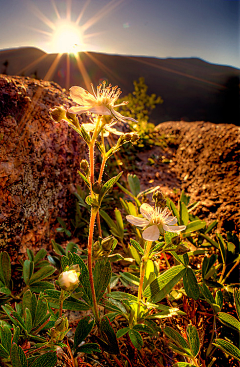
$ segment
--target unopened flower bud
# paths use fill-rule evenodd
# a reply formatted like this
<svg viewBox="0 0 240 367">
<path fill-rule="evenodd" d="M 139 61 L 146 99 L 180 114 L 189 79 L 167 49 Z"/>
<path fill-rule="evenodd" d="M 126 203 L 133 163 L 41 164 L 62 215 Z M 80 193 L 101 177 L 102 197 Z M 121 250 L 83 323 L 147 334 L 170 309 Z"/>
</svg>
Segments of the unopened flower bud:
<svg viewBox="0 0 240 367">
<path fill-rule="evenodd" d="M 56 107 L 49 110 L 49 113 L 53 121 L 54 120 L 56 122 L 60 122 L 61 120 L 66 118 L 66 112 L 67 112 L 64 108 L 63 106 L 58 106 L 60 107 Z"/>
<path fill-rule="evenodd" d="M 99 194 L 101 190 L 102 186 L 102 184 L 97 181 L 93 184 L 93 185 L 92 189 L 94 193 Z"/>
<path fill-rule="evenodd" d="M 69 326 L 67 317 L 61 317 L 57 319 L 54 325 L 55 330 L 58 332 L 63 332 L 68 330 L 68 326 Z"/>
<path fill-rule="evenodd" d="M 131 141 L 133 143 L 137 142 L 139 140 L 139 136 L 136 132 L 132 132 L 134 133 L 130 133 L 132 134 Z"/>
<path fill-rule="evenodd" d="M 71 270 L 61 273 L 58 279 L 59 287 L 60 285 L 61 289 L 71 292 L 72 291 L 77 287 L 79 283 L 79 279 L 78 278 L 80 274 L 79 272 L 76 272 L 76 270 Z"/>
<path fill-rule="evenodd" d="M 89 170 L 89 164 L 87 160 L 86 159 L 82 159 L 84 160 L 81 160 L 80 164 L 80 168 L 84 173 L 88 174 Z"/>
<path fill-rule="evenodd" d="M 73 124 L 75 126 L 79 128 L 79 124 L 77 115 L 75 114 L 73 114 L 67 111 L 66 116 L 67 120 Z"/>
<path fill-rule="evenodd" d="M 165 208 L 166 204 L 166 201 L 161 191 L 159 190 L 155 192 L 154 192 L 152 196 L 153 201 L 155 201 L 155 205 L 156 207 Z"/>
<path fill-rule="evenodd" d="M 109 236 L 105 238 L 104 238 L 101 243 L 102 249 L 105 251 L 110 251 L 112 247 L 114 241 L 114 237 L 113 236 Z"/>
</svg>

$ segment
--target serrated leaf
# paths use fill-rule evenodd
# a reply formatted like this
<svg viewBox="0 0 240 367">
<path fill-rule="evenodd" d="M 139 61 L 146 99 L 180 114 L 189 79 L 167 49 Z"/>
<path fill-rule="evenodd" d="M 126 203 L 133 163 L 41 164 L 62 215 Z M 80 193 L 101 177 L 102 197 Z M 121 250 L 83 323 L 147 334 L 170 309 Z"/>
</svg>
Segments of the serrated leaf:
<svg viewBox="0 0 240 367">
<path fill-rule="evenodd" d="M 101 351 L 98 344 L 96 343 L 88 343 L 86 344 L 85 344 L 77 348 L 76 353 L 85 353 L 89 354 L 94 352 L 97 353 L 95 352 L 101 353 Z"/>
<path fill-rule="evenodd" d="M 11 357 L 12 367 L 27 367 L 27 360 L 25 355 L 21 347 L 16 345 L 17 344 L 13 344 L 11 351 Z"/>
<path fill-rule="evenodd" d="M 37 327 L 41 324 L 42 320 L 46 317 L 48 309 L 46 302 L 43 302 L 39 297 L 36 308 L 35 317 L 33 325 L 33 327 Z"/>
<path fill-rule="evenodd" d="M 133 329 L 132 328 L 129 332 L 129 336 L 132 343 L 136 349 L 140 350 L 142 348 L 143 344 L 143 340 L 140 333 L 137 331 Z"/>
<path fill-rule="evenodd" d="M 168 337 L 169 338 L 178 346 L 184 350 L 188 355 L 192 355 L 191 354 L 188 343 L 187 342 L 181 335 L 180 333 L 179 333 L 174 329 L 168 326 L 166 326 L 163 330 L 163 331 Z"/>
<path fill-rule="evenodd" d="M 70 265 L 70 262 L 68 257 L 64 255 L 62 255 L 61 259 L 61 263 L 62 271 L 65 271 L 66 267 Z"/>
<path fill-rule="evenodd" d="M 240 292 L 236 287 L 234 290 L 234 302 L 236 310 L 238 317 L 239 321 L 240 319 Z"/>
<path fill-rule="evenodd" d="M 9 354 L 7 350 L 1 345 L 3 344 L 0 344 L 0 358 L 8 358 Z"/>
<path fill-rule="evenodd" d="M 0 278 L 7 288 L 10 288 L 11 272 L 11 263 L 10 258 L 7 252 L 5 251 L 0 253 Z"/>
<path fill-rule="evenodd" d="M 134 196 L 137 197 L 140 192 L 140 182 L 138 177 L 134 174 L 128 174 L 127 177 L 128 183 L 131 191 Z"/>
<path fill-rule="evenodd" d="M 110 348 L 109 354 L 119 354 L 119 349 L 117 339 L 114 331 L 107 316 L 104 316 L 101 321 L 100 324 L 100 328 L 101 334 L 107 344 Z"/>
<path fill-rule="evenodd" d="M 191 353 L 192 354 L 194 358 L 198 355 L 200 348 L 200 344 L 199 337 L 197 329 L 194 325 L 188 325 L 187 330 L 186 329 L 188 341 L 190 347 Z"/>
<path fill-rule="evenodd" d="M 29 282 L 30 286 L 31 285 L 36 282 L 40 282 L 39 281 L 48 277 L 54 273 L 56 269 L 50 265 L 49 265 L 40 269 L 34 274 L 32 276 Z"/>
<path fill-rule="evenodd" d="M 180 212 L 179 210 L 180 218 L 180 225 L 182 225 L 182 224 L 187 226 L 189 221 L 189 217 L 188 210 L 184 202 L 181 201 L 179 202 L 180 206 Z"/>
<path fill-rule="evenodd" d="M 238 331 L 240 331 L 240 322 L 233 316 L 229 314 L 222 312 L 218 312 L 217 316 L 220 321 L 225 325 L 234 329 Z"/>
<path fill-rule="evenodd" d="M 90 321 L 90 316 L 87 316 L 82 319 L 79 322 L 76 329 L 74 336 L 74 342 L 73 349 L 76 351 L 80 343 L 83 342 L 88 335 L 91 331 L 94 325 L 94 320 Z"/>
<path fill-rule="evenodd" d="M 34 262 L 29 260 L 25 260 L 23 264 L 23 275 L 24 281 L 26 285 L 29 285 L 29 282 L 34 270 Z"/>
<path fill-rule="evenodd" d="M 225 353 L 233 357 L 237 360 L 240 361 L 240 350 L 235 346 L 229 342 L 223 339 L 216 339 L 212 344 L 223 351 Z"/>
<path fill-rule="evenodd" d="M 182 265 L 178 265 L 169 269 L 156 278 L 144 291 L 144 297 L 147 297 L 150 302 L 156 303 L 162 300 L 172 289 L 180 280 L 184 275 L 186 272 L 186 268 Z"/>
<path fill-rule="evenodd" d="M 96 262 L 93 274 L 94 274 L 94 283 L 95 291 L 97 302 L 102 298 L 105 291 L 107 287 L 110 282 L 112 272 L 111 270 L 111 266 L 109 261 L 104 259 L 101 259 Z"/>
<path fill-rule="evenodd" d="M 120 172 L 117 176 L 113 177 L 104 184 L 100 192 L 99 197 L 99 204 L 100 202 L 100 205 L 102 200 L 111 189 L 114 185 L 119 179 L 121 176 L 123 172 Z"/>
<path fill-rule="evenodd" d="M 83 293 L 82 299 L 83 298 L 91 307 L 92 305 L 92 294 L 90 282 L 89 277 L 89 273 L 87 267 L 81 258 L 75 253 L 74 252 L 72 257 L 73 261 L 73 264 L 78 264 L 80 268 L 80 275 L 79 277 L 80 285 L 79 287 Z"/>
<path fill-rule="evenodd" d="M 2 346 L 6 349 L 9 354 L 10 354 L 11 347 L 11 343 L 12 335 L 10 329 L 5 325 L 2 327 L 0 327 L 0 331 L 1 341 Z"/>
<path fill-rule="evenodd" d="M 57 357 L 56 352 L 48 352 L 44 354 L 43 354 L 37 358 L 36 359 L 31 366 L 32 367 L 53 367 L 56 365 L 57 361 Z"/>
<path fill-rule="evenodd" d="M 129 284 L 136 285 L 134 286 L 139 286 L 140 281 L 139 277 L 136 276 L 130 273 L 126 272 L 122 273 L 121 271 L 120 273 L 120 278 L 122 281 L 121 277 L 122 278 Z"/>
<path fill-rule="evenodd" d="M 182 355 L 182 356 L 191 357 L 191 355 L 190 348 L 188 351 L 180 347 L 175 345 L 176 344 L 170 343 L 169 342 L 168 346 L 170 349 L 171 350 L 176 353 Z"/>
<path fill-rule="evenodd" d="M 193 300 L 197 300 L 199 298 L 200 294 L 199 288 L 196 276 L 194 272 L 191 268 L 187 267 L 187 269 L 185 274 L 183 277 L 183 282 L 184 288 L 188 296 L 189 297 L 195 299 Z"/>
<path fill-rule="evenodd" d="M 143 249 L 139 243 L 133 239 L 130 239 L 130 243 L 136 250 L 141 255 L 145 254 L 144 253 Z"/>
<path fill-rule="evenodd" d="M 129 327 L 125 327 L 123 328 L 118 330 L 116 336 L 118 338 L 120 338 L 126 334 L 130 329 Z"/>
</svg>

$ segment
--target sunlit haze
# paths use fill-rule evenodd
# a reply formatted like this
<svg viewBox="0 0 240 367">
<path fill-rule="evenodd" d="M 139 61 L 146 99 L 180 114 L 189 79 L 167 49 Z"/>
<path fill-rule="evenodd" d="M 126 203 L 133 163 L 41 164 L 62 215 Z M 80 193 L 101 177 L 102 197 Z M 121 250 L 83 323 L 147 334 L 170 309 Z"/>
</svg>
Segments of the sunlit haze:
<svg viewBox="0 0 240 367">
<path fill-rule="evenodd" d="M 113 54 L 151 56 L 162 58 L 171 57 L 197 57 L 213 63 L 240 67 L 239 54 L 239 8 L 240 2 L 236 0 L 20 0 L 0 0 L 1 9 L 0 16 L 1 37 L 0 42 L 0 50 L 10 48 L 31 46 L 41 49 L 48 53 L 74 53 L 82 51 L 92 51 Z"/>
</svg>

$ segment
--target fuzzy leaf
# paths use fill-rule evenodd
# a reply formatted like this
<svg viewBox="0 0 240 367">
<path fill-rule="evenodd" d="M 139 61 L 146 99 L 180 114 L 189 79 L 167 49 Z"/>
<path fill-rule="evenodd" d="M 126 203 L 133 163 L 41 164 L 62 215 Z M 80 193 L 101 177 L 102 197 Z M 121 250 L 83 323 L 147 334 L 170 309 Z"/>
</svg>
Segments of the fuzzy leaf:
<svg viewBox="0 0 240 367">
<path fill-rule="evenodd" d="M 0 280 L 4 283 L 6 287 L 10 288 L 11 272 L 11 263 L 10 258 L 7 252 L 5 251 L 0 253 Z"/>
<path fill-rule="evenodd" d="M 133 330 L 135 330 L 139 332 L 143 332 L 149 334 L 149 335 L 153 335 L 154 331 L 152 328 L 144 324 L 136 324 L 138 325 L 134 325 Z"/>
<path fill-rule="evenodd" d="M 136 349 L 140 350 L 142 348 L 143 344 L 143 340 L 140 333 L 137 331 L 133 329 L 132 328 L 129 332 L 129 336 L 131 340 L 132 343 Z"/>
<path fill-rule="evenodd" d="M 123 278 L 127 283 L 137 286 L 139 286 L 140 280 L 138 277 L 130 273 L 126 272 L 122 273 L 121 271 L 120 274 L 121 278 L 119 279 Z"/>
<path fill-rule="evenodd" d="M 109 261 L 104 259 L 99 259 L 96 263 L 94 270 L 94 284 L 97 302 L 102 298 L 105 291 L 107 287 L 110 282 L 112 272 L 111 271 L 111 266 Z"/>
<path fill-rule="evenodd" d="M 79 287 L 83 293 L 82 299 L 83 298 L 91 307 L 92 305 L 92 294 L 90 282 L 89 277 L 89 273 L 87 267 L 81 258 L 75 253 L 74 252 L 72 257 L 73 261 L 73 264 L 78 264 L 80 268 L 80 274 L 79 278 L 80 282 L 80 286 Z"/>
<path fill-rule="evenodd" d="M 125 327 L 123 328 L 118 330 L 116 335 L 118 339 L 119 338 L 120 338 L 126 334 L 130 329 L 129 327 Z"/>
<path fill-rule="evenodd" d="M 29 334 L 32 328 L 32 318 L 30 310 L 27 307 L 25 310 L 25 322 L 27 331 Z"/>
<path fill-rule="evenodd" d="M 220 321 L 225 325 L 234 329 L 238 331 L 240 331 L 240 322 L 233 316 L 229 314 L 222 312 L 218 312 L 217 316 Z"/>
<path fill-rule="evenodd" d="M 181 335 L 181 334 L 176 331 L 176 330 L 168 326 L 164 328 L 163 331 L 171 340 L 172 341 L 179 347 L 183 349 L 188 355 L 192 355 L 191 354 L 188 343 L 187 342 Z"/>
<path fill-rule="evenodd" d="M 180 280 L 184 275 L 186 272 L 186 268 L 182 265 L 178 265 L 169 269 L 156 278 L 144 291 L 144 297 L 147 297 L 150 302 L 156 303 L 162 300 L 173 288 Z"/>
<path fill-rule="evenodd" d="M 57 361 L 57 357 L 56 352 L 48 352 L 44 354 L 43 354 L 36 359 L 31 365 L 31 367 L 53 367 L 56 365 Z"/>
<path fill-rule="evenodd" d="M 35 282 L 30 286 L 30 290 L 33 292 L 34 292 L 38 293 L 43 292 L 47 289 L 55 289 L 54 284 L 51 283 L 46 281 L 41 281 L 39 282 Z"/>
<path fill-rule="evenodd" d="M 57 243 L 53 240 L 51 240 L 54 251 L 59 255 L 66 255 L 66 253 L 64 249 L 63 250 L 62 246 Z"/>
<path fill-rule="evenodd" d="M 173 367 L 195 367 L 195 365 L 190 364 L 192 363 L 184 362 L 179 362 L 175 364 L 174 363 Z"/>
<path fill-rule="evenodd" d="M 236 310 L 238 317 L 239 321 L 240 319 L 240 292 L 236 287 L 234 290 L 234 301 Z"/>
<path fill-rule="evenodd" d="M 223 339 L 216 339 L 212 344 L 223 351 L 223 352 L 228 354 L 229 355 L 233 357 L 237 360 L 240 361 L 240 350 L 235 346 L 229 342 Z"/>
<path fill-rule="evenodd" d="M 97 353 L 95 352 L 101 353 L 101 351 L 98 344 L 96 343 L 88 343 L 86 344 L 85 344 L 77 348 L 76 353 L 84 353 L 89 354 L 94 352 Z"/>
<path fill-rule="evenodd" d="M 29 260 L 25 260 L 23 266 L 23 275 L 24 281 L 26 285 L 29 285 L 29 282 L 34 270 L 34 262 Z"/>
<path fill-rule="evenodd" d="M 194 272 L 191 268 L 187 267 L 186 272 L 183 278 L 183 282 L 184 288 L 188 296 L 189 297 L 194 299 L 195 300 L 199 299 L 200 293 L 196 276 Z"/>
<path fill-rule="evenodd" d="M 2 327 L 0 327 L 0 333 L 2 346 L 6 349 L 9 354 L 10 354 L 11 347 L 11 343 L 12 335 L 10 330 L 6 325 Z"/>
<path fill-rule="evenodd" d="M 181 201 L 179 202 L 180 206 L 180 225 L 182 225 L 182 224 L 187 226 L 189 221 L 189 217 L 188 210 L 184 202 Z"/>
<path fill-rule="evenodd" d="M 206 226 L 206 222 L 205 221 L 197 220 L 196 221 L 190 222 L 187 226 L 184 232 L 182 233 L 185 235 L 203 228 Z"/>
<path fill-rule="evenodd" d="M 113 177 L 104 184 L 100 192 L 99 197 L 99 202 L 100 204 L 102 200 L 111 189 L 117 181 L 118 181 L 121 176 L 123 172 L 120 172 L 117 176 Z"/>
<path fill-rule="evenodd" d="M 49 265 L 40 269 L 34 274 L 32 276 L 29 282 L 30 286 L 31 285 L 36 282 L 40 282 L 39 281 L 48 277 L 54 273 L 56 269 L 50 265 Z"/>
<path fill-rule="evenodd" d="M 36 254 L 34 258 L 34 262 L 35 264 L 40 261 L 44 259 L 43 258 L 47 255 L 47 251 L 44 249 L 40 249 L 37 254 Z"/>
<path fill-rule="evenodd" d="M 27 367 L 27 360 L 25 355 L 21 347 L 16 345 L 17 344 L 13 344 L 11 351 L 11 358 L 12 366 L 15 367 Z"/>
<path fill-rule="evenodd" d="M 88 335 L 91 331 L 94 325 L 94 320 L 90 321 L 90 316 L 87 316 L 82 319 L 79 322 L 76 329 L 74 336 L 74 344 L 73 349 L 76 351 L 80 343 L 83 342 Z"/>
<path fill-rule="evenodd" d="M 199 337 L 197 329 L 194 325 L 188 325 L 187 330 L 187 334 L 188 342 L 190 346 L 191 352 L 194 358 L 198 355 L 200 348 L 200 344 Z"/>
<path fill-rule="evenodd" d="M 130 239 L 130 243 L 136 250 L 141 255 L 143 255 L 144 252 L 143 249 L 139 243 L 133 239 Z"/>
<path fill-rule="evenodd" d="M 107 344 L 110 348 L 109 354 L 119 354 L 119 349 L 117 339 L 114 331 L 107 316 L 104 316 L 101 321 L 100 324 L 100 328 L 101 334 Z"/>
<path fill-rule="evenodd" d="M 80 311 L 89 310 L 90 306 L 82 301 L 70 296 L 63 302 L 63 309 L 76 311 Z M 62 292 L 55 290 L 46 290 L 45 292 L 45 296 L 49 303 L 51 307 L 58 309 L 59 307 L 59 301 L 60 293 Z"/>
<path fill-rule="evenodd" d="M 140 192 L 140 182 L 138 177 L 134 174 L 128 174 L 127 177 L 128 183 L 131 191 L 134 196 L 137 197 Z"/>
</svg>

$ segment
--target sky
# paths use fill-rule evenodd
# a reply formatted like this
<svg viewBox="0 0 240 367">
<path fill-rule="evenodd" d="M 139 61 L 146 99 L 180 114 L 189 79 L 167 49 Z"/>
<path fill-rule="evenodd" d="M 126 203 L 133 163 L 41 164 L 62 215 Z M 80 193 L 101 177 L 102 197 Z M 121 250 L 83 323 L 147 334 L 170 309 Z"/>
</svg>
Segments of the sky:
<svg viewBox="0 0 240 367">
<path fill-rule="evenodd" d="M 212 63 L 234 66 L 240 68 L 239 42 L 240 38 L 240 0 L 6 0 L 0 0 L 0 50 L 10 48 L 29 46 L 37 47 L 48 53 L 90 51 L 113 54 L 144 56 L 150 56 L 162 58 L 173 57 L 197 57 Z"/>
</svg>

